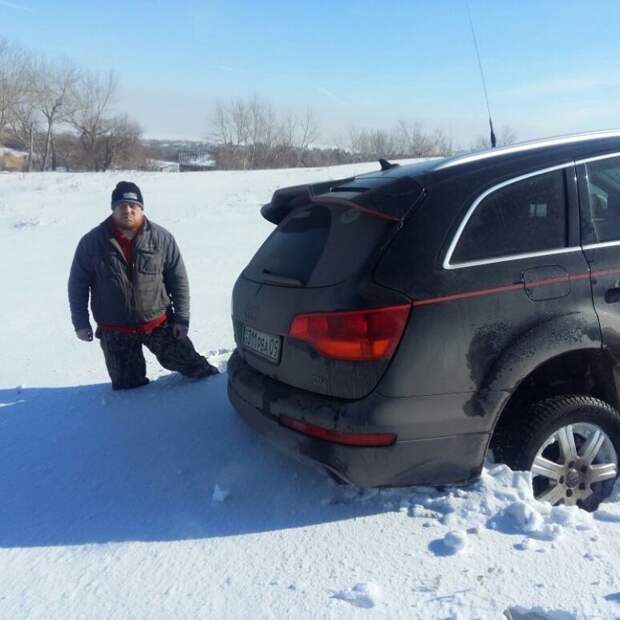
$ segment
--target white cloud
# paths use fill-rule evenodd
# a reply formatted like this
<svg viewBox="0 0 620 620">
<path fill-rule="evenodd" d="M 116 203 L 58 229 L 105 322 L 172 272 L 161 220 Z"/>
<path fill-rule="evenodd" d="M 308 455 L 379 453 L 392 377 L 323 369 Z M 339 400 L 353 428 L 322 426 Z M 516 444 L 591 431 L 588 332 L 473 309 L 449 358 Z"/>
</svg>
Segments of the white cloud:
<svg viewBox="0 0 620 620">
<path fill-rule="evenodd" d="M 33 9 L 29 7 L 4 0 L 0 0 L 0 7 L 3 7 L 15 10 L 18 10 L 30 13 L 34 13 Z"/>
</svg>

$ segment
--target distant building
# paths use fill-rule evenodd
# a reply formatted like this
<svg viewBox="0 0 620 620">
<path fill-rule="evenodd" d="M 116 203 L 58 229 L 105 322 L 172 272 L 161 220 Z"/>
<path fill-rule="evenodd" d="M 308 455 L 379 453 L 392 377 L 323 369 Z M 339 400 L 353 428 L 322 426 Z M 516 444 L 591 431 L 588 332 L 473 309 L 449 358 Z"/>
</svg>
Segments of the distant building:
<svg viewBox="0 0 620 620">
<path fill-rule="evenodd" d="M 215 170 L 216 166 L 216 163 L 210 151 L 203 149 L 197 149 L 199 150 L 183 151 L 179 151 L 178 159 L 179 161 L 179 172 Z"/>
<path fill-rule="evenodd" d="M 173 162 L 160 160 L 149 159 L 147 162 L 148 167 L 153 170 L 161 172 L 180 172 L 180 166 L 177 162 Z"/>
</svg>

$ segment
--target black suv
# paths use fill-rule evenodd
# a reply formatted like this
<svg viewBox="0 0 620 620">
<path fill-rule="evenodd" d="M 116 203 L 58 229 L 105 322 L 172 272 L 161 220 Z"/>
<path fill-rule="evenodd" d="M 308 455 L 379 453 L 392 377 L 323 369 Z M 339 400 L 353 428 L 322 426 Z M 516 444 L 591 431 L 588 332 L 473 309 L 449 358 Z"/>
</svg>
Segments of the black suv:
<svg viewBox="0 0 620 620">
<path fill-rule="evenodd" d="M 279 445 L 319 463 L 343 481 L 364 487 L 466 482 L 479 476 L 487 450 L 515 469 L 531 470 L 535 497 L 555 503 L 576 504 L 592 510 L 611 490 L 618 473 L 620 360 L 620 132 L 601 132 L 526 143 L 470 155 L 399 166 L 381 160 L 381 171 L 345 179 L 278 190 L 261 214 L 277 226 L 235 283 L 232 311 L 237 348 L 229 363 L 229 396 L 236 409 L 253 427 Z"/>
</svg>

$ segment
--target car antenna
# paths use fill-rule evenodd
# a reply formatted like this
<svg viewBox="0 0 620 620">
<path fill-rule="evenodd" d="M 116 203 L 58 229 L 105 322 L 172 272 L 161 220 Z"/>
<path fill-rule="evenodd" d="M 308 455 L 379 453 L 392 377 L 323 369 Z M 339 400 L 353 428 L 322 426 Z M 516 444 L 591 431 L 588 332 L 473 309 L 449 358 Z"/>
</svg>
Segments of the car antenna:
<svg viewBox="0 0 620 620">
<path fill-rule="evenodd" d="M 470 8 L 468 0 L 465 0 L 470 26 L 478 63 L 481 76 L 484 94 L 489 118 L 490 136 L 491 148 L 495 148 L 497 143 L 494 131 L 490 106 L 489 101 L 488 94 L 484 72 L 480 56 L 478 44 Z"/>
<path fill-rule="evenodd" d="M 400 164 L 396 163 L 392 163 L 387 160 L 383 158 L 380 158 L 379 161 L 381 168 L 382 171 L 388 170 L 399 166 Z"/>
</svg>

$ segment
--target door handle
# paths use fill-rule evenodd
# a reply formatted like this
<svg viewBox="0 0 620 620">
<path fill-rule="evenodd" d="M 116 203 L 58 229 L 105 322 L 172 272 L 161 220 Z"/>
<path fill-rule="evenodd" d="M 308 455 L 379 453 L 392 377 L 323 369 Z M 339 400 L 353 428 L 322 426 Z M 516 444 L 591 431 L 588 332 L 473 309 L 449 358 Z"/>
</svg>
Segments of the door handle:
<svg viewBox="0 0 620 620">
<path fill-rule="evenodd" d="M 605 293 L 605 301 L 608 303 L 615 303 L 620 302 L 620 288 L 609 288 Z"/>
</svg>

